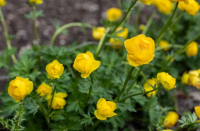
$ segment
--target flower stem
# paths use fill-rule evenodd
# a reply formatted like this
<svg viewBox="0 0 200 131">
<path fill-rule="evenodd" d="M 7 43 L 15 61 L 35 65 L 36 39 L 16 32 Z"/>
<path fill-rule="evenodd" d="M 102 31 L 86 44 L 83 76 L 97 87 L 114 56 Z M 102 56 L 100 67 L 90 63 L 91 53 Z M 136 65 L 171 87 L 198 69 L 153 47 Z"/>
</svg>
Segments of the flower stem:
<svg viewBox="0 0 200 131">
<path fill-rule="evenodd" d="M 181 47 L 183 48 L 181 48 L 174 53 L 171 57 L 170 56 L 168 60 L 167 58 L 166 64 L 165 62 L 164 66 L 162 66 L 161 71 L 166 70 L 164 69 L 168 66 L 167 65 L 171 60 L 172 59 L 177 55 L 179 54 L 184 50 L 185 50 L 188 45 L 192 42 L 199 38 L 200 38 L 200 33 L 198 36 L 193 39 L 189 41 L 183 46 Z"/>
<path fill-rule="evenodd" d="M 11 45 L 9 36 L 8 31 L 7 29 L 5 20 L 1 9 L 0 7 L 0 19 L 2 23 L 4 31 L 4 32 L 6 39 L 7 47 L 10 51 L 12 48 L 12 46 Z M 11 57 L 14 63 L 17 63 L 17 60 L 14 54 L 12 54 Z"/>
<path fill-rule="evenodd" d="M 21 101 L 19 106 L 18 115 L 16 121 L 16 125 L 15 123 L 14 130 L 12 131 L 17 131 L 18 130 L 18 126 L 20 122 L 21 114 L 22 116 L 23 106 L 23 102 Z"/>
<path fill-rule="evenodd" d="M 136 0 L 132 2 L 126 13 L 122 19 L 115 27 L 110 34 L 113 35 L 118 27 L 125 21 L 129 14 L 135 4 L 136 4 L 137 0 Z M 101 45 L 99 43 L 99 47 L 98 45 L 96 52 L 95 57 L 96 59 L 100 53 L 106 42 L 108 42 L 109 38 L 108 36 L 104 34 L 105 35 L 104 38 L 103 37 L 100 41 L 102 40 Z"/>
<path fill-rule="evenodd" d="M 90 25 L 82 23 L 76 22 L 72 23 L 71 23 L 64 25 L 58 29 L 57 29 L 52 38 L 50 44 L 52 47 L 54 44 L 54 42 L 58 34 L 62 32 L 64 30 L 70 27 L 78 26 L 81 27 L 85 27 L 92 28 L 93 30 L 94 27 Z"/>
<path fill-rule="evenodd" d="M 51 112 L 51 108 L 53 101 L 53 100 L 55 93 L 56 89 L 56 85 L 57 81 L 55 81 L 55 83 L 53 87 L 52 97 L 50 103 L 49 110 L 49 114 Z"/>
<path fill-rule="evenodd" d="M 143 29 L 142 34 L 146 34 L 153 21 L 153 19 L 155 15 L 156 11 L 154 10 L 152 14 L 147 22 L 147 23 L 144 30 Z"/>
<path fill-rule="evenodd" d="M 34 33 L 35 41 L 38 45 L 38 39 L 37 32 L 36 23 L 37 19 L 36 12 L 36 8 L 37 7 L 33 6 L 33 13 L 34 27 Z"/>
<path fill-rule="evenodd" d="M 131 67 L 131 69 L 127 75 L 125 82 L 124 82 L 122 90 L 120 92 L 115 99 L 115 101 L 118 101 L 120 97 L 123 93 L 124 92 L 129 79 L 130 79 L 130 77 L 134 69 L 134 67 Z"/>
<path fill-rule="evenodd" d="M 139 9 L 137 13 L 137 16 L 135 24 L 135 30 L 137 31 L 135 31 L 137 36 L 138 32 L 138 28 L 139 20 L 141 12 L 141 11 L 143 4 L 140 4 L 139 7 Z"/>
<path fill-rule="evenodd" d="M 164 32 L 168 30 L 167 29 L 169 26 L 177 10 L 179 2 L 177 2 L 174 10 L 173 11 L 172 15 L 170 16 L 167 22 L 162 29 L 156 39 L 155 41 L 156 45 L 158 42 L 162 37 Z"/>
<path fill-rule="evenodd" d="M 87 103 L 88 103 L 92 89 L 93 85 L 93 79 L 92 74 L 90 74 L 91 84 L 88 95 L 87 99 Z"/>
<path fill-rule="evenodd" d="M 35 100 L 38 104 L 39 105 L 42 112 L 43 113 L 48 126 L 49 126 L 49 122 L 48 113 L 47 111 L 39 101 L 35 99 Z"/>
</svg>

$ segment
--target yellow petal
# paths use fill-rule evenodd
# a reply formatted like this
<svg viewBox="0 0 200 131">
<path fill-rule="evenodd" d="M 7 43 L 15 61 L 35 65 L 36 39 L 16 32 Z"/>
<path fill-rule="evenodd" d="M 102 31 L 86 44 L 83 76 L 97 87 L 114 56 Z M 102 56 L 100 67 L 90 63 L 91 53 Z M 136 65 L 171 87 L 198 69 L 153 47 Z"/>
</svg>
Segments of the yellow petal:
<svg viewBox="0 0 200 131">
<path fill-rule="evenodd" d="M 98 110 L 95 110 L 94 115 L 95 113 L 96 118 L 100 120 L 106 120 L 107 118 L 106 117 L 99 114 Z"/>
<path fill-rule="evenodd" d="M 56 93 L 54 96 L 56 97 L 63 98 L 67 97 L 67 94 L 66 93 L 58 92 L 60 93 Z"/>
</svg>

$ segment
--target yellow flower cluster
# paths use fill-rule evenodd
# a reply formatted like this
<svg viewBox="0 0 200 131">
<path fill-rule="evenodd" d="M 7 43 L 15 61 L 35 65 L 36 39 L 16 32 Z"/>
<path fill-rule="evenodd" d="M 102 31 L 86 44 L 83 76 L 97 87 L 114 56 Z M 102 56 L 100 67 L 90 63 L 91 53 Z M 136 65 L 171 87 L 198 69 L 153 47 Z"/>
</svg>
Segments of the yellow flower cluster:
<svg viewBox="0 0 200 131">
<path fill-rule="evenodd" d="M 180 2 L 178 6 L 180 10 L 185 11 L 190 15 L 196 15 L 200 8 L 200 7 L 199 3 L 195 0 L 190 0 L 189 3 L 190 4 L 183 3 L 185 2 Z"/>
<path fill-rule="evenodd" d="M 149 79 L 149 81 L 148 79 L 146 83 L 144 83 L 144 88 L 145 92 L 147 92 L 153 90 L 153 88 L 156 83 L 153 79 Z M 148 97 L 155 96 L 156 95 L 156 91 L 154 91 L 147 94 Z M 156 87 L 158 87 L 157 84 Z"/>
<path fill-rule="evenodd" d="M 98 27 L 94 29 L 93 30 L 92 35 L 95 40 L 100 40 L 103 36 L 105 32 L 106 28 L 105 30 L 105 27 Z"/>
<path fill-rule="evenodd" d="M 81 73 L 81 77 L 83 78 L 87 78 L 92 72 L 98 68 L 99 68 L 99 67 L 101 63 L 100 61 L 95 60 L 93 54 L 91 52 L 87 51 L 86 53 L 82 53 L 78 54 L 75 60 L 73 65 L 74 69 L 75 69 L 79 72 Z"/>
<path fill-rule="evenodd" d="M 118 114 L 114 113 L 114 110 L 117 108 L 116 103 L 110 101 L 106 101 L 104 98 L 100 98 L 97 103 L 97 111 L 96 109 L 94 113 L 96 117 L 96 118 L 100 120 L 105 120 L 110 117 L 112 117 Z"/>
<path fill-rule="evenodd" d="M 187 84 L 193 86 L 194 86 L 199 89 L 200 89 L 200 69 L 198 70 L 193 70 L 188 72 L 190 73 L 184 73 L 182 77 L 181 81 L 183 84 Z"/>
<path fill-rule="evenodd" d="M 49 63 L 46 67 L 46 71 L 48 74 L 48 78 L 53 79 L 60 78 L 60 77 L 63 73 L 64 69 L 63 64 L 61 64 L 57 61 L 59 60 L 54 60 L 53 62 Z"/>
<path fill-rule="evenodd" d="M 41 0 L 29 0 L 29 3 L 32 4 L 42 4 L 44 2 Z"/>
<path fill-rule="evenodd" d="M 170 1 L 183 2 L 186 4 L 189 4 L 190 0 L 170 0 Z"/>
<path fill-rule="evenodd" d="M 192 56 L 196 56 L 198 53 L 198 46 L 197 42 L 193 42 L 191 43 L 187 46 L 186 51 L 187 56 L 191 57 Z"/>
<path fill-rule="evenodd" d="M 112 8 L 108 9 L 106 13 L 107 15 L 107 20 L 111 22 L 114 22 L 120 19 L 122 15 L 122 11 L 120 9 L 116 8 Z"/>
<path fill-rule="evenodd" d="M 140 0 L 141 2 L 147 5 L 150 5 L 152 0 Z"/>
<path fill-rule="evenodd" d="M 6 5 L 6 1 L 4 0 L 0 0 L 0 7 L 5 6 Z"/>
<path fill-rule="evenodd" d="M 163 72 L 162 72 L 157 74 L 157 78 L 153 80 L 157 81 L 155 82 L 157 83 L 161 83 L 163 87 L 167 90 L 170 90 L 176 87 L 175 83 L 176 85 L 176 79 L 172 77 L 172 76 L 167 73 Z"/>
<path fill-rule="evenodd" d="M 63 109 L 63 108 L 66 104 L 66 102 L 64 98 L 68 96 L 67 95 L 66 93 L 58 92 L 60 93 L 56 93 L 53 98 L 54 99 L 52 99 L 52 95 L 47 96 L 46 98 L 48 102 L 48 106 L 49 106 L 51 105 L 51 107 L 51 108 L 56 109 Z M 51 100 L 52 100 L 52 105 L 51 104 Z"/>
<path fill-rule="evenodd" d="M 173 9 L 173 3 L 169 0 L 152 0 L 152 4 L 156 6 L 160 12 L 164 14 L 169 15 Z"/>
<path fill-rule="evenodd" d="M 147 64 L 151 61 L 153 60 L 154 56 L 155 47 L 155 43 L 153 39 L 142 34 L 139 35 L 134 37 L 130 39 L 128 39 L 124 42 L 125 46 L 126 49 L 128 53 L 127 55 L 127 59 L 130 65 L 134 66 L 138 66 L 142 65 Z"/>
<path fill-rule="evenodd" d="M 167 47 L 170 45 L 167 41 L 163 40 L 162 39 L 159 43 L 159 47 L 164 48 L 163 50 L 166 51 L 170 50 L 170 47 Z"/>
<path fill-rule="evenodd" d="M 166 117 L 164 123 L 165 127 L 168 128 L 172 127 L 177 123 L 179 116 L 176 112 L 172 111 L 170 111 Z"/>
</svg>

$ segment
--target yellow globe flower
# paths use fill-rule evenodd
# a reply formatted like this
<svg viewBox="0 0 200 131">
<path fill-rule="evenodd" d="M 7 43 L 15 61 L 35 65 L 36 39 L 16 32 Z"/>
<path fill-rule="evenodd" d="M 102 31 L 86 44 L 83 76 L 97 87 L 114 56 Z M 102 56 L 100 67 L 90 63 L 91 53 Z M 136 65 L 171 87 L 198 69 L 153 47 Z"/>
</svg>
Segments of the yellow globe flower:
<svg viewBox="0 0 200 131">
<path fill-rule="evenodd" d="M 189 3 L 190 4 L 185 4 L 184 2 L 180 2 L 178 6 L 180 10 L 185 11 L 190 15 L 196 15 L 200 8 L 200 6 L 198 2 L 194 0 L 190 0 Z"/>
<path fill-rule="evenodd" d="M 107 13 L 106 11 L 108 21 L 112 22 L 116 21 L 120 19 L 122 15 L 122 11 L 120 9 L 116 8 L 111 8 L 107 10 Z"/>
<path fill-rule="evenodd" d="M 116 31 L 116 32 L 120 32 L 115 35 L 118 37 L 120 37 L 124 39 L 127 39 L 128 35 L 128 29 L 127 28 L 119 27 L 118 27 Z M 111 46 L 115 49 L 121 48 L 122 41 L 121 40 L 117 38 L 115 39 L 111 38 L 109 41 L 109 43 L 110 43 L 114 46 Z"/>
<path fill-rule="evenodd" d="M 167 51 L 171 48 L 167 46 L 171 45 L 166 41 L 162 40 L 159 42 L 159 47 L 163 47 L 164 49 L 162 50 Z M 166 49 L 166 47 L 167 47 L 167 48 Z"/>
<path fill-rule="evenodd" d="M 134 66 L 138 66 L 142 65 L 147 64 L 151 61 L 153 60 L 154 56 L 155 47 L 155 43 L 153 39 L 142 34 L 139 35 L 130 39 L 128 39 L 124 42 L 125 46 L 126 49 L 128 53 L 127 55 L 127 59 L 130 65 Z"/>
<path fill-rule="evenodd" d="M 188 84 L 189 76 L 189 74 L 185 72 L 182 77 L 181 79 L 181 83 L 186 84 Z"/>
<path fill-rule="evenodd" d="M 140 0 L 141 2 L 147 5 L 150 5 L 152 0 Z"/>
<path fill-rule="evenodd" d="M 198 46 L 197 42 L 193 42 L 191 43 L 187 46 L 186 51 L 187 56 L 191 57 L 192 56 L 196 56 L 198 53 Z"/>
<path fill-rule="evenodd" d="M 56 109 L 63 109 L 63 108 L 66 104 L 66 102 L 64 98 L 68 97 L 67 96 L 67 94 L 65 93 L 60 92 L 55 94 L 53 99 L 52 102 L 51 108 Z M 52 95 L 50 95 L 46 97 L 46 99 L 48 102 L 48 106 L 50 106 L 52 97 Z"/>
<path fill-rule="evenodd" d="M 29 0 L 29 3 L 32 4 L 42 4 L 44 2 L 41 0 Z"/>
<path fill-rule="evenodd" d="M 163 129 L 165 130 L 161 130 L 164 131 L 174 131 L 169 129 Z"/>
<path fill-rule="evenodd" d="M 176 81 L 176 79 L 172 77 L 172 76 L 167 73 L 163 72 L 157 74 L 157 80 L 156 78 L 157 83 L 161 83 L 163 87 L 167 90 L 170 90 L 176 87 L 175 85 Z"/>
<path fill-rule="evenodd" d="M 36 91 L 39 95 L 40 93 L 40 96 L 46 96 L 44 95 L 49 96 L 52 92 L 52 87 L 51 87 L 45 83 L 42 83 L 38 88 Z"/>
<path fill-rule="evenodd" d="M 190 0 L 170 0 L 170 1 L 183 2 L 186 4 L 189 4 L 190 2 Z"/>
<path fill-rule="evenodd" d="M 149 79 L 149 81 L 148 79 L 146 83 L 144 83 L 144 88 L 145 92 L 147 92 L 153 90 L 152 86 L 153 86 L 153 88 L 156 83 L 153 79 Z M 147 94 L 148 97 L 155 96 L 156 95 L 156 91 L 154 91 Z M 157 85 L 156 86 L 157 88 Z"/>
<path fill-rule="evenodd" d="M 87 78 L 92 72 L 98 68 L 99 68 L 99 67 L 101 63 L 100 61 L 95 60 L 93 54 L 91 52 L 87 51 L 86 53 L 82 53 L 78 54 L 75 60 L 73 65 L 74 69 L 81 73 L 81 77 L 83 78 Z"/>
<path fill-rule="evenodd" d="M 96 118 L 100 120 L 105 120 L 109 117 L 112 117 L 118 114 L 114 113 L 114 111 L 116 108 L 116 103 L 110 101 L 106 101 L 104 98 L 100 98 L 97 103 L 97 111 L 96 109 L 94 113 L 96 117 Z"/>
<path fill-rule="evenodd" d="M 172 111 L 170 111 L 166 117 L 164 123 L 165 127 L 168 128 L 172 127 L 177 123 L 179 116 L 176 112 Z"/>
<path fill-rule="evenodd" d="M 173 3 L 171 1 L 167 0 L 162 0 L 157 3 L 157 7 L 160 12 L 164 14 L 169 15 L 173 9 Z"/>
<path fill-rule="evenodd" d="M 200 81 L 199 74 L 198 70 L 192 70 L 194 71 L 189 71 L 189 75 L 188 82 L 189 85 L 194 86 L 199 89 L 200 89 Z"/>
<path fill-rule="evenodd" d="M 155 5 L 156 7 L 159 2 L 160 4 L 160 0 L 152 0 L 151 4 Z"/>
<path fill-rule="evenodd" d="M 104 34 L 106 29 L 104 28 L 106 27 L 98 27 L 94 29 L 93 30 L 92 35 L 95 40 L 100 40 Z"/>
<path fill-rule="evenodd" d="M 5 6 L 6 5 L 6 1 L 4 0 L 0 0 L 0 7 Z"/>
<path fill-rule="evenodd" d="M 48 78 L 52 79 L 61 78 L 59 77 L 63 74 L 64 68 L 63 64 L 61 64 L 57 61 L 59 60 L 54 60 L 53 62 L 49 63 L 46 67 L 46 71 L 48 74 Z"/>
<path fill-rule="evenodd" d="M 22 100 L 23 100 L 26 95 L 30 94 L 33 89 L 33 83 L 31 81 L 30 82 L 28 78 L 25 78 L 25 79 L 21 77 L 17 77 L 9 83 L 8 92 L 11 97 L 17 102 L 21 101 Z"/>
<path fill-rule="evenodd" d="M 199 119 L 200 117 L 200 106 L 195 106 L 195 112 L 198 117 Z"/>
</svg>

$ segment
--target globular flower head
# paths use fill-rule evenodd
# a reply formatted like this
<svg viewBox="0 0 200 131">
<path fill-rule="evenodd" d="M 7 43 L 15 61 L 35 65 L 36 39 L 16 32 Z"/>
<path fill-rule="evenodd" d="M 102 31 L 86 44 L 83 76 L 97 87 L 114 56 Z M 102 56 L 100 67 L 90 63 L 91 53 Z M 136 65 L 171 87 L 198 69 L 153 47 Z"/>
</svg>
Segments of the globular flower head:
<svg viewBox="0 0 200 131">
<path fill-rule="evenodd" d="M 147 92 L 153 90 L 153 88 L 156 83 L 153 79 L 149 79 L 145 84 L 144 82 L 144 88 L 145 92 Z M 156 95 L 156 91 L 154 91 L 147 94 L 148 97 L 155 96 Z M 157 88 L 157 85 L 156 86 Z"/>
<path fill-rule="evenodd" d="M 105 120 L 109 117 L 113 117 L 114 116 L 118 114 L 114 113 L 114 109 L 115 110 L 117 106 L 116 107 L 116 103 L 110 101 L 106 101 L 104 98 L 100 98 L 97 103 L 97 111 L 96 109 L 94 113 L 96 117 L 96 118 L 100 120 Z"/>
<path fill-rule="evenodd" d="M 141 2 L 147 5 L 150 5 L 152 1 L 153 0 L 140 0 Z"/>
<path fill-rule="evenodd" d="M 189 76 L 189 74 L 185 72 L 182 77 L 181 79 L 181 83 L 184 84 L 188 84 Z"/>
<path fill-rule="evenodd" d="M 162 39 L 159 43 L 159 47 L 163 47 L 164 49 L 162 50 L 167 51 L 171 48 L 167 46 L 171 45 L 167 42 L 168 41 L 163 40 Z"/>
<path fill-rule="evenodd" d="M 172 77 L 172 76 L 167 73 L 163 72 L 159 73 L 157 75 L 156 81 L 157 83 L 161 83 L 163 87 L 167 90 L 170 90 L 176 87 L 175 85 L 176 83 L 176 79 Z"/>
<path fill-rule="evenodd" d="M 190 0 L 170 0 L 170 1 L 183 2 L 186 4 L 189 4 L 190 2 Z"/>
<path fill-rule="evenodd" d="M 51 108 L 56 109 L 63 109 L 63 108 L 66 104 L 66 102 L 64 98 L 68 97 L 67 96 L 67 94 L 66 93 L 58 92 L 60 93 L 56 93 L 53 98 L 52 103 L 52 106 L 51 104 L 51 103 L 52 95 L 47 96 L 46 99 L 48 102 L 48 106 L 50 106 L 51 105 Z"/>
<path fill-rule="evenodd" d="M 172 127 L 177 123 L 179 116 L 176 112 L 172 111 L 170 111 L 166 117 L 164 123 L 165 127 L 168 128 Z"/>
<path fill-rule="evenodd" d="M 200 89 L 200 77 L 199 76 L 200 74 L 198 70 L 191 70 L 193 71 L 189 71 L 189 75 L 188 82 L 189 85 L 194 86 L 199 89 Z"/>
<path fill-rule="evenodd" d="M 161 130 L 164 131 L 174 131 L 169 129 L 163 129 L 165 130 Z"/>
<path fill-rule="evenodd" d="M 195 112 L 199 119 L 200 117 L 200 106 L 195 106 L 194 110 L 195 108 Z"/>
<path fill-rule="evenodd" d="M 154 56 L 155 47 L 155 43 L 153 39 L 142 34 L 139 35 L 134 37 L 130 39 L 128 39 L 124 42 L 125 46 L 126 49 L 128 53 L 127 55 L 127 59 L 130 65 L 134 66 L 138 66 L 142 65 L 147 64 L 151 61 L 153 60 Z"/>
<path fill-rule="evenodd" d="M 78 54 L 75 60 L 73 65 L 74 69 L 81 73 L 81 77 L 83 78 L 87 78 L 92 72 L 98 68 L 99 68 L 99 67 L 101 63 L 100 61 L 95 60 L 93 54 L 91 52 L 87 51 L 86 53 L 82 53 Z"/>
<path fill-rule="evenodd" d="M 164 14 L 169 15 L 173 9 L 173 3 L 169 0 L 152 0 L 152 4 L 156 6 L 160 12 Z"/>
<path fill-rule="evenodd" d="M 43 83 L 37 88 L 36 92 L 39 94 L 41 95 L 39 96 L 46 96 L 44 95 L 49 96 L 52 92 L 52 87 L 51 87 L 45 83 Z"/>
<path fill-rule="evenodd" d="M 63 64 L 61 64 L 57 61 L 59 60 L 54 60 L 53 62 L 49 63 L 46 67 L 46 71 L 48 74 L 48 78 L 52 79 L 61 78 L 59 77 L 63 74 L 64 68 Z"/>
<path fill-rule="evenodd" d="M 0 0 L 0 7 L 5 6 L 6 5 L 6 1 L 4 0 Z"/>
<path fill-rule="evenodd" d="M 93 38 L 96 40 L 100 40 L 104 34 L 106 29 L 104 28 L 106 27 L 96 27 L 98 28 L 94 28 L 92 34 Z"/>
<path fill-rule="evenodd" d="M 116 32 L 120 32 L 116 34 L 116 37 L 119 37 L 123 39 L 127 39 L 128 35 L 128 29 L 127 28 L 119 27 L 118 27 L 116 31 Z M 111 38 L 109 41 L 109 43 L 111 43 L 113 48 L 116 49 L 121 48 L 122 40 L 118 38 L 114 39 L 115 38 Z"/>
<path fill-rule="evenodd" d="M 116 21 L 120 19 L 122 15 L 122 11 L 120 9 L 116 8 L 111 8 L 109 9 L 108 9 L 106 13 L 107 15 L 107 20 L 111 22 L 112 22 Z"/>
<path fill-rule="evenodd" d="M 191 43 L 187 46 L 186 51 L 187 56 L 191 57 L 192 56 L 196 56 L 198 53 L 198 46 L 197 42 L 193 42 Z"/>
<path fill-rule="evenodd" d="M 199 3 L 195 0 L 190 0 L 189 3 L 190 4 L 183 3 L 185 2 L 180 2 L 178 6 L 180 10 L 185 11 L 190 15 L 196 15 L 200 8 L 200 7 Z"/>
<path fill-rule="evenodd" d="M 29 3 L 32 4 L 42 4 L 44 2 L 41 0 L 29 0 Z"/>
<path fill-rule="evenodd" d="M 25 78 L 25 79 L 21 77 L 17 77 L 9 83 L 8 92 L 11 97 L 17 102 L 21 101 L 22 100 L 23 100 L 26 95 L 30 94 L 33 89 L 33 83 L 31 81 L 30 82 L 28 78 Z"/>
</svg>

